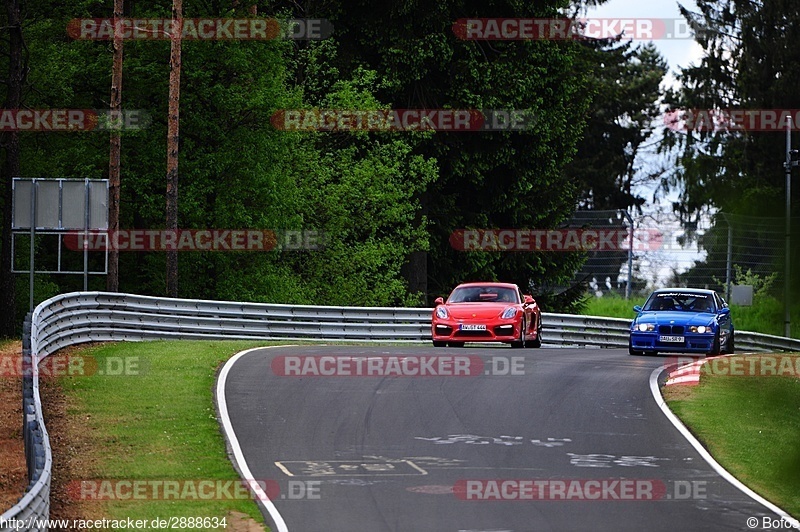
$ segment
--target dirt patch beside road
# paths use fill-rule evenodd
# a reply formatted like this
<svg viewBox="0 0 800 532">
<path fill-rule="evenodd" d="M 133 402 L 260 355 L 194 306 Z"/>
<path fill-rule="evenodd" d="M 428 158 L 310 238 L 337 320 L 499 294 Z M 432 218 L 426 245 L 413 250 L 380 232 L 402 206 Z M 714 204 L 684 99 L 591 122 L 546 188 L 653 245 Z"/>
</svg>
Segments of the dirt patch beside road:
<svg viewBox="0 0 800 532">
<path fill-rule="evenodd" d="M 24 494 L 27 484 L 27 473 L 22 432 L 22 387 L 21 376 L 0 376 L 0 514 L 18 502 L 19 498 Z M 14 341 L 0 345 L 0 360 L 17 361 L 22 355 L 21 341 Z"/>
</svg>

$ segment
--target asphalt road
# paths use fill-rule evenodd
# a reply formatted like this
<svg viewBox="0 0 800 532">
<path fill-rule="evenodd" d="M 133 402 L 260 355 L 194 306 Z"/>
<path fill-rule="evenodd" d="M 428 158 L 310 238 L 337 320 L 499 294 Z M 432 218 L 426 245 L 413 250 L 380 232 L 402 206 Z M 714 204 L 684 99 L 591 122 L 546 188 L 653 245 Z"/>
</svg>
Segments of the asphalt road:
<svg viewBox="0 0 800 532">
<path fill-rule="evenodd" d="M 665 362 L 663 357 L 632 357 L 620 349 L 551 349 L 392 347 L 304 346 L 263 349 L 244 355 L 229 370 L 225 393 L 232 425 L 253 477 L 267 482 L 275 505 L 291 532 L 467 531 L 672 530 L 748 530 L 747 517 L 756 517 L 761 531 L 764 518 L 778 518 L 719 476 L 669 422 L 654 401 L 648 383 L 652 370 Z M 337 373 L 358 373 L 349 357 L 371 357 L 388 369 L 390 357 L 458 356 L 457 370 L 469 365 L 470 376 L 376 376 L 308 375 L 309 371 L 334 369 L 333 358 L 323 365 L 321 355 L 345 358 Z M 291 372 L 304 367 L 306 376 L 282 375 Z"/>
</svg>

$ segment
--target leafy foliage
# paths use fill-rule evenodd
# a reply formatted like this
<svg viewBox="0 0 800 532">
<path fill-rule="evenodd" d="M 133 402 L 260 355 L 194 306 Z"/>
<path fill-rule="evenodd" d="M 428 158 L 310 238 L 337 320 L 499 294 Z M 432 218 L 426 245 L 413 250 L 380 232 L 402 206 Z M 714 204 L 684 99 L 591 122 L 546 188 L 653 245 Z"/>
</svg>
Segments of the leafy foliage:
<svg viewBox="0 0 800 532">
<path fill-rule="evenodd" d="M 666 101 L 674 109 L 703 110 L 730 110 L 797 109 L 800 105 L 800 94 L 796 91 L 800 78 L 796 66 L 800 57 L 800 48 L 794 45 L 800 36 L 800 10 L 794 3 L 781 0 L 754 2 L 746 0 L 699 0 L 697 4 L 699 12 L 682 11 L 697 33 L 696 41 L 703 47 L 704 55 L 700 63 L 683 69 L 679 75 L 680 89 L 668 92 Z M 717 210 L 733 215 L 760 217 L 775 216 L 776 205 L 784 205 L 785 192 L 783 164 L 785 156 L 785 132 L 741 131 L 722 126 L 707 130 L 696 125 L 688 131 L 666 130 L 663 150 L 677 149 L 679 153 L 674 170 L 664 183 L 665 190 L 680 190 L 680 199 L 674 205 L 685 226 L 692 231 L 703 214 Z M 724 239 L 714 238 L 708 241 L 709 260 L 718 260 L 724 252 Z M 779 267 L 773 263 L 751 264 L 746 265 L 764 272 Z M 796 187 L 790 200 L 796 205 L 800 197 Z M 718 217 L 715 223 L 724 231 L 724 217 Z M 793 263 L 800 259 L 796 245 L 793 252 Z M 796 234 L 800 227 L 795 219 L 792 230 Z M 733 256 L 733 262 L 740 262 L 742 256 Z"/>
<path fill-rule="evenodd" d="M 321 250 L 222 253 L 184 252 L 179 258 L 181 296 L 315 304 L 420 305 L 466 279 L 508 280 L 539 291 L 554 311 L 581 305 L 580 289 L 548 295 L 546 287 L 565 285 L 584 258 L 581 254 L 459 252 L 450 247 L 449 235 L 459 228 L 554 228 L 569 218 L 579 200 L 588 194 L 616 207 L 636 203 L 624 185 L 632 169 L 630 154 L 613 157 L 613 172 L 598 160 L 564 171 L 575 153 L 596 155 L 597 150 L 628 150 L 642 140 L 632 132 L 651 115 L 650 93 L 660 70 L 659 58 L 649 49 L 590 50 L 584 43 L 556 41 L 477 42 L 460 40 L 452 31 L 453 20 L 466 16 L 556 17 L 571 5 L 561 0 L 532 4 L 464 0 L 434 4 L 413 0 L 390 4 L 369 0 L 310 2 L 269 2 L 258 14 L 326 18 L 334 22 L 335 38 L 319 42 L 185 41 L 183 47 L 179 181 L 179 227 L 184 228 L 259 228 L 283 231 L 317 230 L 325 239 Z M 110 17 L 111 6 L 96 0 L 41 1 L 28 6 L 24 28 L 30 67 L 24 105 L 31 108 L 107 108 L 110 88 L 111 48 L 107 41 L 72 41 L 64 31 L 74 17 Z M 146 111 L 152 120 L 148 128 L 122 135 L 121 228 L 164 228 L 168 41 L 125 41 L 122 108 Z M 310 133 L 276 131 L 269 123 L 275 110 L 324 107 L 346 109 L 437 108 L 530 110 L 538 119 L 528 131 L 457 133 L 406 132 Z M 23 176 L 101 178 L 107 175 L 108 134 L 95 133 L 23 134 Z M 164 294 L 164 256 L 154 253 L 120 253 L 120 290 L 148 294 Z M 246 17 L 249 7 L 230 2 L 189 0 L 183 4 L 186 16 Z M 169 17 L 169 0 L 126 4 L 126 17 Z M 593 133 L 606 121 L 618 134 L 614 141 L 595 148 L 583 133 L 587 118 Z M 75 278 L 52 277 L 62 290 L 79 288 Z M 409 269 L 414 270 L 422 284 L 409 285 Z"/>
</svg>

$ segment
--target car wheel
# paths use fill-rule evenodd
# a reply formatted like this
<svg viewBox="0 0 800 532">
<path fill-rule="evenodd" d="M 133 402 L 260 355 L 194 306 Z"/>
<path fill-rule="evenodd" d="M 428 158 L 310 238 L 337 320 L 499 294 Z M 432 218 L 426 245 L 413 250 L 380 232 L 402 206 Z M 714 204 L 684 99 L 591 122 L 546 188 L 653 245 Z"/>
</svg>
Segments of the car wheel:
<svg viewBox="0 0 800 532">
<path fill-rule="evenodd" d="M 464 342 L 449 342 L 447 345 L 450 347 L 464 347 Z"/>
<path fill-rule="evenodd" d="M 711 350 L 708 354 L 708 355 L 713 356 L 721 355 L 720 336 L 718 331 L 715 335 Z"/>
<path fill-rule="evenodd" d="M 540 348 L 542 344 L 542 331 L 541 316 L 539 322 L 537 329 L 536 339 L 532 340 L 528 340 L 525 347 L 530 348 Z"/>
<path fill-rule="evenodd" d="M 434 347 L 444 347 L 448 344 L 447 343 L 446 341 L 439 341 L 433 340 L 433 342 L 432 342 Z"/>
<path fill-rule="evenodd" d="M 521 348 L 525 347 L 526 343 L 526 333 L 525 335 L 526 324 L 524 319 L 521 324 L 520 331 L 520 339 L 517 341 L 511 341 L 511 348 Z"/>
<path fill-rule="evenodd" d="M 735 349 L 735 345 L 734 342 L 735 336 L 733 331 L 731 331 L 727 341 L 726 344 L 726 351 L 725 349 L 726 354 L 734 354 Z"/>
</svg>

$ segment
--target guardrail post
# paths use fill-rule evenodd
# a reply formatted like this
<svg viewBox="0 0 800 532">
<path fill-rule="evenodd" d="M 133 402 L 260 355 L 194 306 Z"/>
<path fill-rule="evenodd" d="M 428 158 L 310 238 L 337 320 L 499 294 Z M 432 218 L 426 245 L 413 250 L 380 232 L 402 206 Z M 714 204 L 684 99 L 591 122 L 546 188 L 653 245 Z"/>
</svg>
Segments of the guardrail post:
<svg viewBox="0 0 800 532">
<path fill-rule="evenodd" d="M 22 428 L 24 448 L 26 459 L 28 477 L 29 483 L 34 475 L 35 468 L 34 451 L 35 445 L 32 436 L 32 430 L 36 427 L 35 414 L 35 407 L 33 403 L 33 371 L 34 367 L 33 356 L 31 349 L 31 325 L 32 313 L 29 312 L 26 316 L 23 324 L 22 345 L 22 358 L 21 362 L 22 374 Z"/>
</svg>

